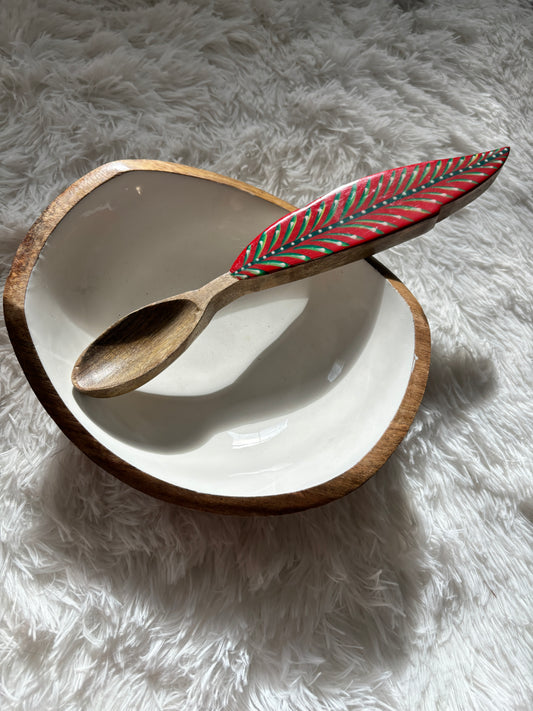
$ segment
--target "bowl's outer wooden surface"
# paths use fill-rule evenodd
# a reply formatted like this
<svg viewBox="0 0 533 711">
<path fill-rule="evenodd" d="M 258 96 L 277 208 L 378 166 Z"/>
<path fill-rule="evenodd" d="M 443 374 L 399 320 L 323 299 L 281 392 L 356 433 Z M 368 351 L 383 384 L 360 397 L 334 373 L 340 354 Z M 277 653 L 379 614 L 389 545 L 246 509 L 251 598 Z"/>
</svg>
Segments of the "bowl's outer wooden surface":
<svg viewBox="0 0 533 711">
<path fill-rule="evenodd" d="M 293 206 L 261 190 L 236 180 L 207 171 L 177 164 L 147 160 L 125 160 L 106 164 L 92 171 L 73 184 L 54 200 L 34 224 L 17 250 L 4 290 L 4 313 L 9 335 L 17 358 L 32 388 L 43 406 L 66 436 L 94 462 L 124 482 L 152 496 L 189 507 L 220 513 L 246 515 L 284 514 L 328 503 L 353 491 L 375 473 L 386 461 L 404 437 L 414 418 L 423 396 L 428 375 L 430 358 L 430 332 L 423 310 L 409 290 L 388 270 L 372 257 L 367 261 L 384 276 L 406 302 L 412 314 L 415 338 L 415 356 L 413 368 L 403 400 L 389 426 L 375 446 L 356 464 L 344 473 L 322 484 L 299 491 L 275 495 L 247 497 L 232 497 L 200 493 L 165 482 L 130 465 L 111 452 L 85 429 L 66 406 L 47 376 L 32 340 L 25 314 L 25 297 L 30 277 L 44 244 L 62 218 L 87 194 L 113 177 L 132 170 L 157 171 L 176 173 L 221 183 L 255 195 L 288 211 L 295 210 Z"/>
</svg>

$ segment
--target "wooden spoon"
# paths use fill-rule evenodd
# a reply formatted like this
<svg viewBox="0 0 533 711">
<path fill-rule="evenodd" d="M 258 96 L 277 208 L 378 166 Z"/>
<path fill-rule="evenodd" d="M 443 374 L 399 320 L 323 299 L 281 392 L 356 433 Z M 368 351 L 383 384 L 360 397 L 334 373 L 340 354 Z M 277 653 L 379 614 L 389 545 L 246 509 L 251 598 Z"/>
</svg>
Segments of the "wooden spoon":
<svg viewBox="0 0 533 711">
<path fill-rule="evenodd" d="M 77 390 L 95 397 L 111 397 L 131 391 L 153 378 L 174 361 L 198 336 L 218 310 L 242 295 L 300 279 L 361 259 L 422 234 L 432 228 L 436 222 L 467 204 L 490 185 L 508 156 L 509 147 L 472 155 L 420 163 L 385 171 L 344 186 L 285 216 L 260 233 L 241 253 L 227 272 L 200 288 L 147 305 L 120 319 L 90 344 L 77 360 L 72 373 L 72 383 Z"/>
</svg>

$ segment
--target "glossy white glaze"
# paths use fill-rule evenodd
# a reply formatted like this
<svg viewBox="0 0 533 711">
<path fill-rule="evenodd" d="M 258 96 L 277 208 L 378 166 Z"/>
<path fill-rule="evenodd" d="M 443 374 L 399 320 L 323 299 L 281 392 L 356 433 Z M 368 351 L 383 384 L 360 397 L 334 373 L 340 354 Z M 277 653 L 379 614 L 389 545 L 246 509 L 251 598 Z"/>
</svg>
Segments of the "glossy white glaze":
<svg viewBox="0 0 533 711">
<path fill-rule="evenodd" d="M 120 175 L 97 188 L 72 209 L 51 234 L 33 271 L 26 296 L 26 318 L 41 361 L 59 395 L 81 424 L 113 453 L 151 475 L 186 488 L 210 494 L 248 496 L 291 492 L 322 483 L 354 466 L 375 444 L 390 424 L 405 393 L 414 360 L 414 327 L 409 307 L 385 279 L 364 261 L 298 283 L 243 297 L 220 312 L 191 348 L 166 371 L 140 390 L 110 400 L 96 400 L 74 393 L 70 381 L 71 367 L 84 346 L 120 316 L 148 302 L 197 287 L 228 269 L 243 245 L 282 214 L 282 209 L 234 188 L 204 180 L 167 173 L 137 171 Z"/>
</svg>

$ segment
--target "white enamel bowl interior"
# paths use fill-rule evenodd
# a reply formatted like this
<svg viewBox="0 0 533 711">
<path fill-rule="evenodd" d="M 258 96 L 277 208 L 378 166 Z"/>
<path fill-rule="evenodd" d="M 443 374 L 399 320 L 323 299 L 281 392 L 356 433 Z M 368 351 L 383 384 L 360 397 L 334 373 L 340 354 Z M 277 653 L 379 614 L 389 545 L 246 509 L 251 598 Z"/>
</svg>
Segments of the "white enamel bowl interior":
<svg viewBox="0 0 533 711">
<path fill-rule="evenodd" d="M 92 399 L 73 392 L 69 376 L 76 358 L 91 340 L 122 315 L 146 303 L 199 286 L 227 270 L 238 253 L 261 230 L 284 213 L 281 208 L 238 189 L 202 179 L 155 171 L 130 171 L 97 187 L 68 213 L 51 234 L 33 270 L 26 295 L 25 311 L 30 333 L 48 377 L 71 413 L 95 438 L 118 457 L 157 478 L 197 492 L 241 497 L 280 494 L 316 486 L 346 471 L 368 453 L 386 431 L 405 394 L 414 361 L 414 324 L 408 305 L 382 275 L 364 261 L 304 281 L 243 297 L 221 311 L 189 350 L 165 372 L 138 391 L 112 399 Z"/>
</svg>

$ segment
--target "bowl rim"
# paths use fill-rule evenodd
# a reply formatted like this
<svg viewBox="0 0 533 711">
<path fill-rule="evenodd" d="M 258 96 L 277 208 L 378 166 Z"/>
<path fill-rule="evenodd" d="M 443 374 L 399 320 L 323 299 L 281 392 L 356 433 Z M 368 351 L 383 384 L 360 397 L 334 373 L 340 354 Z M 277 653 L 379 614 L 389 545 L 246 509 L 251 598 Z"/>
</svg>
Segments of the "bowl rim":
<svg viewBox="0 0 533 711">
<path fill-rule="evenodd" d="M 5 322 L 15 354 L 28 381 L 39 401 L 68 439 L 99 466 L 125 483 L 153 497 L 191 508 L 217 513 L 245 515 L 266 515 L 290 513 L 325 504 L 352 492 L 371 477 L 387 460 L 405 436 L 421 403 L 428 377 L 431 347 L 429 326 L 422 308 L 411 292 L 393 273 L 372 257 L 365 260 L 387 280 L 409 306 L 414 326 L 414 363 L 403 399 L 388 427 L 374 446 L 362 459 L 346 471 L 321 484 L 298 491 L 279 494 L 246 497 L 218 495 L 193 491 L 159 479 L 126 462 L 109 450 L 85 429 L 65 404 L 49 379 L 41 362 L 31 336 L 25 314 L 25 300 L 30 277 L 45 243 L 59 223 L 75 205 L 94 189 L 117 176 L 132 171 L 154 171 L 178 174 L 207 180 L 230 186 L 268 201 L 289 212 L 296 207 L 260 189 L 238 180 L 209 171 L 171 162 L 141 159 L 130 159 L 110 162 L 100 166 L 80 178 L 53 200 L 31 227 L 17 249 L 4 289 L 3 300 Z"/>
</svg>

